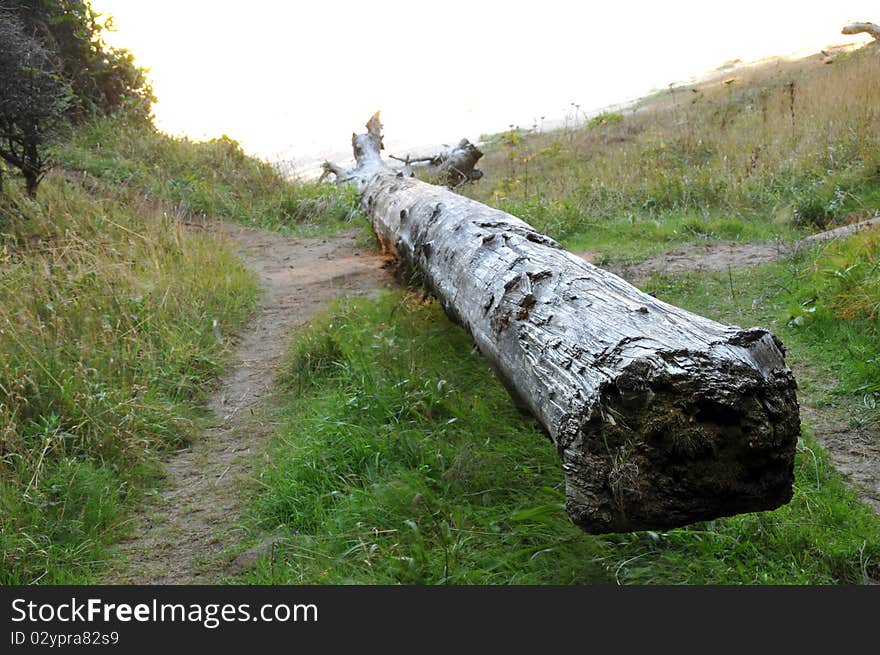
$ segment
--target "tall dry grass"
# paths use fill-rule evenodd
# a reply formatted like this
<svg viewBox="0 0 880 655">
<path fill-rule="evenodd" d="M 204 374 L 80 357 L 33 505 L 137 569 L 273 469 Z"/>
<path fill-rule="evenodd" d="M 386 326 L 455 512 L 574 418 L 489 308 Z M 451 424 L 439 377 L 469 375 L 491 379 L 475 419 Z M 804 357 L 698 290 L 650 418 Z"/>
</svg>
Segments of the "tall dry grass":
<svg viewBox="0 0 880 655">
<path fill-rule="evenodd" d="M 880 197 L 873 188 L 880 176 L 880 59 L 874 49 L 838 54 L 833 64 L 825 65 L 816 57 L 794 62 L 779 61 L 742 69 L 708 83 L 661 92 L 613 120 L 595 120 L 580 128 L 544 133 L 506 133 L 496 138 L 483 162 L 488 182 L 467 192 L 483 201 L 515 207 L 524 203 L 568 210 L 572 218 L 559 228 L 563 236 L 577 232 L 579 224 L 602 219 L 652 217 L 683 211 L 699 215 L 718 210 L 733 215 L 788 220 L 806 226 L 821 227 L 852 214 L 865 215 L 880 207 Z"/>
<path fill-rule="evenodd" d="M 117 531 L 125 500 L 153 469 L 159 453 L 184 443 L 193 431 L 193 401 L 221 364 L 225 346 L 212 329 L 215 320 L 226 335 L 244 320 L 255 298 L 255 282 L 224 243 L 212 237 L 189 234 L 157 204 L 138 200 L 136 195 L 112 197 L 82 183 L 78 177 L 59 172 L 42 183 L 38 203 L 9 188 L 0 199 L 0 545 L 0 581 L 8 583 L 87 581 L 105 542 Z"/>
</svg>

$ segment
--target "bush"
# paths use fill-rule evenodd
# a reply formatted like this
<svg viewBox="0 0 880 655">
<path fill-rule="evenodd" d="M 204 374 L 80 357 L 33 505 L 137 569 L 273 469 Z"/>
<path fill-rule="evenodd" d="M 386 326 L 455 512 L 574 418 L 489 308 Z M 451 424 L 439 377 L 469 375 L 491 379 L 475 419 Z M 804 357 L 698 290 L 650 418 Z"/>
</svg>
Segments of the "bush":
<svg viewBox="0 0 880 655">
<path fill-rule="evenodd" d="M 143 70 L 135 65 L 133 56 L 126 50 L 109 47 L 100 36 L 112 23 L 111 19 L 100 22 L 101 15 L 94 10 L 86 0 L 5 0 L 4 5 L 23 23 L 26 34 L 32 35 L 48 49 L 55 53 L 60 63 L 60 71 L 72 88 L 71 118 L 78 121 L 93 115 L 107 116 L 123 110 L 147 118 L 151 111 L 151 105 L 155 100 Z"/>
<path fill-rule="evenodd" d="M 609 125 L 616 125 L 622 122 L 624 117 L 620 112 L 603 112 L 591 118 L 588 123 L 588 127 L 593 128 Z"/>
<path fill-rule="evenodd" d="M 21 172 L 25 179 L 28 195 L 35 196 L 39 182 L 48 170 L 49 162 L 45 147 L 58 134 L 65 122 L 64 114 L 69 104 L 69 88 L 59 75 L 56 58 L 36 39 L 27 35 L 25 25 L 9 12 L 0 10 L 0 42 L 4 45 L 0 53 L 0 95 L 0 157 Z"/>
<path fill-rule="evenodd" d="M 848 194 L 840 185 L 835 185 L 832 190 L 821 186 L 804 190 L 801 196 L 796 202 L 793 213 L 794 222 L 799 227 L 816 228 L 824 230 L 839 217 L 846 206 Z"/>
</svg>

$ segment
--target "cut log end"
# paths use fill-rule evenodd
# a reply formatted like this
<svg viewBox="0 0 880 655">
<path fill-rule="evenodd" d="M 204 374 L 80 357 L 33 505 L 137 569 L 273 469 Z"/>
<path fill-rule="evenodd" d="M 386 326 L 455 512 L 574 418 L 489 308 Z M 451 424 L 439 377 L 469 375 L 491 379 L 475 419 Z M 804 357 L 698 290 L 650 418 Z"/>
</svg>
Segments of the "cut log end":
<svg viewBox="0 0 880 655">
<path fill-rule="evenodd" d="M 775 509 L 791 500 L 795 448 L 800 429 L 795 380 L 786 365 L 774 336 L 759 330 L 740 331 L 728 342 L 707 353 L 658 353 L 634 359 L 600 389 L 598 402 L 592 406 L 589 417 L 567 416 L 556 439 L 566 478 L 566 508 L 573 522 L 589 534 L 671 528 L 740 513 Z"/>
</svg>

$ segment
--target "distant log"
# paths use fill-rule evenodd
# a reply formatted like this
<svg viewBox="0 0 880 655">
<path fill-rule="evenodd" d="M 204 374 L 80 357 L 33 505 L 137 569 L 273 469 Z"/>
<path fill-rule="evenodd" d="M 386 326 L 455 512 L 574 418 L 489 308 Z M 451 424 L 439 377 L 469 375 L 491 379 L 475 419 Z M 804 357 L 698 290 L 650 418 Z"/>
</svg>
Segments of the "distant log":
<svg viewBox="0 0 880 655">
<path fill-rule="evenodd" d="M 455 188 L 467 182 L 479 180 L 483 177 L 483 173 L 475 168 L 477 162 L 484 154 L 466 139 L 462 139 L 454 148 L 450 148 L 438 154 L 425 157 L 391 157 L 404 165 L 394 170 L 406 177 L 414 177 L 418 174 L 422 174 L 434 181 L 442 182 L 450 188 Z M 330 162 L 324 162 L 322 179 L 332 173 L 339 182 L 352 182 L 361 189 L 377 170 L 392 170 L 381 158 L 379 152 L 384 149 L 381 132 L 381 125 L 377 112 L 367 124 L 367 133 L 360 135 L 352 134 L 352 144 L 357 163 L 355 168 L 347 169 Z"/>
<path fill-rule="evenodd" d="M 441 181 L 450 188 L 455 188 L 467 182 L 479 180 L 483 177 L 483 172 L 475 168 L 477 161 L 484 155 L 481 151 L 466 139 L 462 139 L 455 147 L 446 150 L 436 155 L 416 158 L 391 156 L 391 158 L 404 163 L 403 172 L 412 178 L 412 173 L 425 173 L 427 177 Z"/>
<path fill-rule="evenodd" d="M 876 40 L 880 40 L 880 26 L 877 25 L 871 22 L 857 22 L 845 26 L 842 30 L 842 34 L 849 35 L 864 33 L 868 34 Z"/>
<path fill-rule="evenodd" d="M 614 275 L 582 260 L 516 217 L 386 167 L 379 156 L 382 128 L 376 115 L 368 124 L 368 134 L 354 138 L 357 167 L 339 178 L 355 181 L 363 191 L 362 203 L 385 250 L 396 257 L 404 268 L 417 271 L 451 319 L 463 326 L 514 398 L 534 415 L 547 432 L 561 458 L 566 484 L 566 508 L 573 522 L 586 531 L 596 533 L 669 528 L 732 514 L 776 508 L 791 499 L 795 448 L 800 428 L 795 379 L 785 363 L 781 342 L 766 330 L 726 326 L 655 299 Z"/>
</svg>

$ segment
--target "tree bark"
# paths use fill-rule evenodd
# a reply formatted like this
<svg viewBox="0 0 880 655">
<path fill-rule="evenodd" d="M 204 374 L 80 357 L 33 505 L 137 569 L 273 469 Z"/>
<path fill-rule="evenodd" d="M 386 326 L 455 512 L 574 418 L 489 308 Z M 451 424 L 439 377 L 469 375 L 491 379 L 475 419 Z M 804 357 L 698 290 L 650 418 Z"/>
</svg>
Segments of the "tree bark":
<svg viewBox="0 0 880 655">
<path fill-rule="evenodd" d="M 566 481 L 566 508 L 574 524 L 591 533 L 670 528 L 731 514 L 775 508 L 791 500 L 794 452 L 800 428 L 795 382 L 778 339 L 764 330 L 726 326 L 655 299 L 616 276 L 586 262 L 514 216 L 376 164 L 378 152 L 357 154 L 356 159 L 364 162 L 365 176 L 349 175 L 363 190 L 363 205 L 384 248 L 406 268 L 417 272 L 451 319 L 464 327 L 513 397 L 536 417 L 558 450 Z"/>
<path fill-rule="evenodd" d="M 37 195 L 38 185 L 39 187 L 40 178 L 38 174 L 29 169 L 25 169 L 22 174 L 25 180 L 25 187 L 28 197 L 35 199 Z"/>
<path fill-rule="evenodd" d="M 876 40 L 880 40 L 880 26 L 877 25 L 871 22 L 857 22 L 845 26 L 842 30 L 842 34 L 851 35 L 866 33 L 873 37 Z"/>
</svg>

